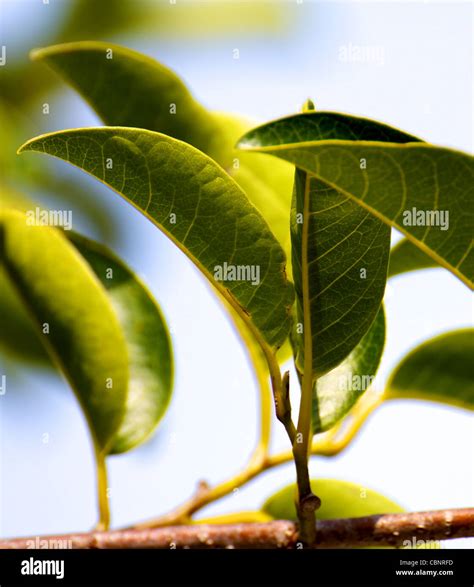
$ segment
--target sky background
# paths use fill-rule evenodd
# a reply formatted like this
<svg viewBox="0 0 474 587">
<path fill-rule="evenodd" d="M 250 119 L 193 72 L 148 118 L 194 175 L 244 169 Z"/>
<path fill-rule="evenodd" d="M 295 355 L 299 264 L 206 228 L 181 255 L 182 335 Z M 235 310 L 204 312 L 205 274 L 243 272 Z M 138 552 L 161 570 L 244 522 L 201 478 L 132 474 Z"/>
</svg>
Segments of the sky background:
<svg viewBox="0 0 474 587">
<path fill-rule="evenodd" d="M 238 22 L 223 34 L 207 33 L 205 37 L 122 33 L 104 38 L 147 53 L 181 74 L 199 100 L 212 109 L 238 113 L 263 121 L 298 111 L 306 98 L 311 97 L 319 110 L 343 111 L 387 122 L 431 142 L 473 152 L 472 4 L 451 2 L 304 2 L 281 3 L 287 28 L 249 33 Z M 197 270 L 168 240 L 134 210 L 68 165 L 53 163 L 54 171 L 92 191 L 120 230 L 107 239 L 79 208 L 72 207 L 76 229 L 109 244 L 145 281 L 160 304 L 171 328 L 176 362 L 175 390 L 170 408 L 152 440 L 129 454 L 108 459 L 113 526 L 118 526 L 163 513 L 192 494 L 200 478 L 214 484 L 233 475 L 244 465 L 255 443 L 258 420 L 257 389 L 243 351 L 222 308 Z M 95 474 L 87 429 L 73 395 L 59 376 L 0 357 L 0 372 L 8 375 L 8 393 L 0 398 L 0 536 L 30 535 L 90 529 L 96 521 Z M 474 492 L 473 463 L 474 431 L 472 416 L 460 409 L 412 401 L 392 401 L 378 410 L 348 449 L 335 458 L 312 457 L 310 468 L 314 477 L 344 479 L 381 492 L 411 511 L 472 506 Z M 388 284 L 386 296 L 388 335 L 381 371 L 382 380 L 409 349 L 433 335 L 472 324 L 472 299 L 466 287 L 446 271 L 430 270 L 397 277 Z M 2 28 L 20 55 L 45 40 L 65 9 L 63 0 L 44 5 L 38 0 L 2 1 Z M 49 97 L 52 115 L 42 117 L 40 103 L 32 120 L 33 134 L 60 129 L 99 124 L 98 119 L 75 93 L 62 84 Z M 258 507 L 275 490 L 295 479 L 292 464 L 275 469 L 203 511 L 206 516 Z M 340 60 L 345 47 L 370 47 L 378 58 L 364 62 Z M 289 448 L 285 433 L 275 421 L 272 449 L 277 452 Z M 42 192 L 43 202 L 53 205 L 55 200 Z M 240 59 L 233 59 L 233 49 L 239 48 Z M 456 541 L 456 546 L 467 546 L 471 541 Z"/>
</svg>

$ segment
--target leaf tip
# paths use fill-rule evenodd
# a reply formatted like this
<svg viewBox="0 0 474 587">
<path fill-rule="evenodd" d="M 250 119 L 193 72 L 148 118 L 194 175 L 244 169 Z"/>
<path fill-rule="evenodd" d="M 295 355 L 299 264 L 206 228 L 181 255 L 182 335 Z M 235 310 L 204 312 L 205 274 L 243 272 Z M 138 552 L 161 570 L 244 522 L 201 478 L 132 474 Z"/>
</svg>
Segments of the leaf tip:
<svg viewBox="0 0 474 587">
<path fill-rule="evenodd" d="M 34 137 L 30 139 L 25 142 L 17 149 L 16 153 L 17 155 L 21 154 L 26 151 L 39 151 L 44 152 L 44 147 L 41 140 L 42 138 L 48 136 L 48 132 L 47 134 Z M 37 145 L 41 145 L 40 149 Z M 54 132 L 49 134 L 55 134 Z"/>
<path fill-rule="evenodd" d="M 30 146 L 31 144 L 35 139 L 30 139 L 24 143 L 17 149 L 16 154 L 18 155 L 25 151 L 31 150 Z"/>
<path fill-rule="evenodd" d="M 33 61 L 39 61 L 43 58 L 45 50 L 44 48 L 36 48 L 31 50 L 30 49 L 29 56 L 30 60 Z"/>
</svg>

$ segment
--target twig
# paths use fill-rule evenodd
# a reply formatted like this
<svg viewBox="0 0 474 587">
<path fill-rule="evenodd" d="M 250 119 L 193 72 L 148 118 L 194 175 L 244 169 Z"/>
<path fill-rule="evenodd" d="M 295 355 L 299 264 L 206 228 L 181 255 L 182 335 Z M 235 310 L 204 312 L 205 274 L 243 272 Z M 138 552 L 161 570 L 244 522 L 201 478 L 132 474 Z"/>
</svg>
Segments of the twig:
<svg viewBox="0 0 474 587">
<path fill-rule="evenodd" d="M 126 549 L 147 548 L 151 549 L 202 548 L 280 548 L 289 549 L 297 547 L 299 539 L 296 524 L 289 521 L 274 521 L 263 523 L 244 523 L 240 524 L 176 526 L 143 530 L 120 530 L 67 535 L 0 540 L 0 549 L 43 548 L 57 548 L 59 543 L 75 549 L 108 549 L 115 548 Z M 399 514 L 388 514 L 357 518 L 318 521 L 318 531 L 316 545 L 321 548 L 350 548 L 374 546 L 412 546 L 415 540 L 431 541 L 474 536 L 474 508 Z"/>
<path fill-rule="evenodd" d="M 213 487 L 208 486 L 204 481 L 200 482 L 196 493 L 183 503 L 171 511 L 156 518 L 135 524 L 132 529 L 145 529 L 189 523 L 193 515 L 201 509 L 212 502 L 222 498 L 251 481 L 265 471 L 289 462 L 293 460 L 293 450 L 288 451 L 273 455 L 268 455 L 261 463 L 252 458 L 248 466 L 232 478 Z M 311 449 L 311 456 L 320 456 L 331 457 L 342 451 L 361 427 L 369 415 L 382 402 L 379 395 L 366 399 L 356 406 L 356 411 L 349 418 L 348 427 L 344 420 L 341 426 L 335 427 L 331 433 L 326 433 L 323 437 L 314 440 Z M 283 400 L 287 402 L 288 386 L 287 374 L 285 374 L 283 381 Z M 291 420 L 291 408 L 288 403 L 284 403 L 284 412 L 290 411 L 290 422 Z"/>
</svg>

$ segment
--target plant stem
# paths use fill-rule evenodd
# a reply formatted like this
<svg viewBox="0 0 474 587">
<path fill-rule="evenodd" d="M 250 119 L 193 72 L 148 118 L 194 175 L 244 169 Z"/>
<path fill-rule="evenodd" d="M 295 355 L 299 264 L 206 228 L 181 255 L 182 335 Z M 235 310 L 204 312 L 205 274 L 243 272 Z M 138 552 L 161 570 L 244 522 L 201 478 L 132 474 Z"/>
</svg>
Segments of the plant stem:
<svg viewBox="0 0 474 587">
<path fill-rule="evenodd" d="M 316 540 L 316 525 L 314 512 L 320 505 L 320 500 L 312 493 L 309 475 L 308 462 L 311 433 L 312 409 L 313 365 L 312 331 L 311 326 L 311 310 L 308 268 L 309 207 L 309 195 L 310 179 L 306 174 L 304 190 L 301 261 L 301 272 L 303 307 L 304 361 L 304 367 L 301 391 L 301 397 L 296 437 L 293 443 L 293 452 L 297 476 L 298 497 L 297 510 L 300 527 L 300 537 L 304 544 L 311 546 Z"/>
<path fill-rule="evenodd" d="M 295 524 L 287 519 L 262 523 L 244 523 L 220 525 L 196 525 L 148 530 L 118 530 L 107 532 L 78 533 L 56 536 L 41 537 L 53 545 L 59 541 L 70 544 L 75 549 L 105 549 L 109 548 L 122 549 L 140 548 L 169 549 L 172 544 L 177 548 L 296 548 L 300 539 Z M 407 540 L 412 544 L 414 540 L 433 541 L 474 536 L 474 508 L 435 511 L 377 515 L 355 518 L 320 520 L 316 547 L 327 548 L 400 547 Z M 30 543 L 37 541 L 33 538 L 0 539 L 0 549 L 20 549 L 31 548 Z"/>
<path fill-rule="evenodd" d="M 245 470 L 226 481 L 212 488 L 203 482 L 199 483 L 197 493 L 177 508 L 166 514 L 157 518 L 140 523 L 133 526 L 134 529 L 142 529 L 160 527 L 171 525 L 183 524 L 187 524 L 191 523 L 191 518 L 196 512 L 212 502 L 228 495 L 260 474 L 266 468 L 266 461 L 258 463 L 252 458 Z"/>
<path fill-rule="evenodd" d="M 338 454 L 347 447 L 366 421 L 368 417 L 384 400 L 383 394 L 366 392 L 368 393 L 361 398 L 354 408 L 352 413 L 338 425 L 328 432 L 324 433 L 324 437 L 313 441 L 310 451 L 310 455 L 331 457 Z M 290 461 L 294 458 L 292 450 L 268 456 L 267 464 L 267 468 L 275 467 Z"/>
<path fill-rule="evenodd" d="M 270 441 L 272 412 L 270 391 L 268 383 L 268 377 L 267 364 L 260 352 L 249 351 L 249 357 L 253 364 L 257 376 L 260 398 L 260 433 L 258 443 L 251 456 L 245 469 L 240 473 L 228 480 L 212 488 L 202 481 L 199 485 L 196 494 L 183 504 L 174 510 L 160 517 L 134 526 L 134 528 L 150 528 L 178 524 L 190 523 L 193 514 L 210 503 L 219 499 L 231 493 L 245 484 L 264 470 L 267 462 Z M 244 329 L 238 329 L 244 338 L 249 333 Z"/>
<path fill-rule="evenodd" d="M 97 484 L 98 507 L 99 513 L 99 520 L 95 530 L 105 531 L 109 529 L 110 523 L 110 513 L 108 495 L 108 487 L 107 472 L 105 456 L 103 453 L 97 450 L 96 452 Z"/>
<path fill-rule="evenodd" d="M 280 465 L 293 461 L 293 451 L 289 450 L 275 455 L 269 455 L 258 464 L 252 457 L 244 471 L 224 482 L 212 488 L 201 482 L 195 495 L 172 511 L 159 517 L 134 525 L 134 529 L 142 529 L 160 527 L 171 525 L 187 524 L 192 521 L 192 515 L 207 505 L 226 496 L 264 472 Z M 357 410 L 350 418 L 349 425 L 340 437 L 339 433 L 343 427 L 344 422 L 323 437 L 313 441 L 311 448 L 311 455 L 331 457 L 339 453 L 346 447 L 365 421 L 367 417 L 382 401 L 382 395 L 378 395 L 367 401 L 362 401 L 357 404 Z"/>
<path fill-rule="evenodd" d="M 282 379 L 279 365 L 275 355 L 269 352 L 266 357 L 271 379 L 271 384 L 274 400 L 277 419 L 283 424 L 287 433 L 291 443 L 293 444 L 296 434 L 296 430 L 291 417 L 291 408 L 289 394 L 289 373 L 286 371 Z"/>
</svg>

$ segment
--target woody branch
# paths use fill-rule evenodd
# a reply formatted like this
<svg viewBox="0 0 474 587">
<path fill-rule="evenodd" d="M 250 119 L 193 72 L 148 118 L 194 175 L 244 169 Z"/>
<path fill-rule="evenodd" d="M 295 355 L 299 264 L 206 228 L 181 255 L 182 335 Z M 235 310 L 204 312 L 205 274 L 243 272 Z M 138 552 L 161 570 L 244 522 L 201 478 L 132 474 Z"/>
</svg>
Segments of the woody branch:
<svg viewBox="0 0 474 587">
<path fill-rule="evenodd" d="M 249 523 L 222 525 L 208 525 L 172 526 L 150 529 L 135 529 L 47 536 L 41 537 L 41 546 L 50 544 L 52 548 L 60 542 L 76 549 L 126 549 L 143 548 L 156 549 L 189 548 L 278 548 L 289 549 L 298 547 L 299 538 L 297 525 L 289 521 L 274 521 L 263 523 Z M 430 541 L 474 536 L 474 508 L 395 514 L 387 514 L 358 518 L 339 519 L 318 521 L 317 548 L 352 548 L 374 546 L 403 546 L 405 541 L 423 540 Z M 29 548 L 38 543 L 37 538 L 17 538 L 0 540 L 0 549 L 14 549 Z"/>
</svg>

